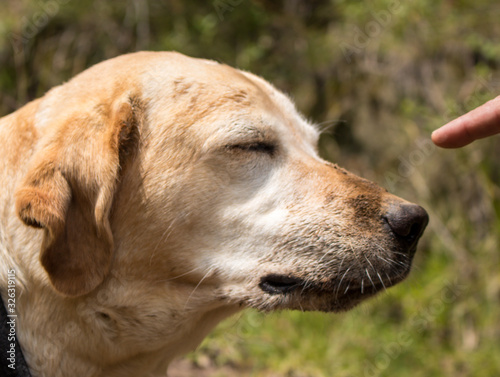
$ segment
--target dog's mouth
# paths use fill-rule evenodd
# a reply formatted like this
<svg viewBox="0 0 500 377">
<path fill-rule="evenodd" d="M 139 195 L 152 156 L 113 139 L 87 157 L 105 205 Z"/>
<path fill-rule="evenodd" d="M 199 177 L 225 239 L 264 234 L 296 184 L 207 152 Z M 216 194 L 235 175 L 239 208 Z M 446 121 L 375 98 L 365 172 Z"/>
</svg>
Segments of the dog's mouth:
<svg viewBox="0 0 500 377">
<path fill-rule="evenodd" d="M 411 263 L 407 263 L 404 267 L 400 266 L 390 272 L 379 272 L 366 269 L 359 269 L 352 274 L 340 274 L 335 278 L 320 280 L 304 278 L 297 276 L 272 273 L 261 277 L 259 287 L 270 299 L 269 304 L 278 306 L 271 309 L 290 309 L 332 311 L 343 311 L 351 309 L 359 303 L 400 282 L 406 278 L 410 271 Z"/>
</svg>

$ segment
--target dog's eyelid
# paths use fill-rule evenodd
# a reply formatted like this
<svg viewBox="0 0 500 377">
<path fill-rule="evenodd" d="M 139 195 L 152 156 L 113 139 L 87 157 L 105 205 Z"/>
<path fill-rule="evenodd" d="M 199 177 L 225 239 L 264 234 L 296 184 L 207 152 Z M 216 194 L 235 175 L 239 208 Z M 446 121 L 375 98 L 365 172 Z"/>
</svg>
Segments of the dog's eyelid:
<svg viewBox="0 0 500 377">
<path fill-rule="evenodd" d="M 226 145 L 226 149 L 232 151 L 240 151 L 252 153 L 263 153 L 267 154 L 271 156 L 275 154 L 277 147 L 276 143 L 271 141 L 264 141 L 258 140 L 254 141 L 244 142 Z"/>
<path fill-rule="evenodd" d="M 261 129 L 251 126 L 246 126 L 248 127 L 241 128 L 233 134 L 231 139 L 228 139 L 224 149 L 230 151 L 235 152 L 258 153 L 263 153 L 272 156 L 275 154 L 278 148 L 278 144 L 275 135 L 269 130 Z"/>
</svg>

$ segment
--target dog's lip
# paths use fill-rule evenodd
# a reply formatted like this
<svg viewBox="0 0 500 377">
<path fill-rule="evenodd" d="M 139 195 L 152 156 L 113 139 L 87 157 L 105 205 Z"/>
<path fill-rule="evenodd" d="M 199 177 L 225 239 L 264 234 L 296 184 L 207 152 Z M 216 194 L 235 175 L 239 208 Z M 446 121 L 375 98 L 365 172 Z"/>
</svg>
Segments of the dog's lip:
<svg viewBox="0 0 500 377">
<path fill-rule="evenodd" d="M 259 286 L 263 291 L 271 295 L 285 294 L 291 292 L 304 285 L 304 280 L 300 278 L 294 276 L 277 274 L 270 274 L 261 278 Z"/>
<path fill-rule="evenodd" d="M 271 295 L 281 295 L 290 294 L 300 289 L 302 294 L 332 295 L 337 300 L 355 300 L 359 298 L 368 297 L 397 284 L 405 279 L 408 275 L 410 271 L 410 264 L 408 268 L 395 271 L 386 278 L 376 274 L 377 278 L 368 279 L 368 277 L 362 281 L 358 279 L 354 280 L 350 279 L 339 282 L 336 280 L 328 280 L 320 282 L 316 282 L 312 279 L 307 279 L 307 284 L 305 279 L 289 274 L 270 273 L 260 278 L 259 288 L 263 291 Z"/>
<path fill-rule="evenodd" d="M 349 310 L 360 303 L 397 284 L 405 279 L 410 271 L 410 265 L 406 268 L 393 269 L 389 274 L 372 275 L 371 281 L 366 275 L 363 284 L 361 279 L 355 278 L 338 280 L 339 273 L 335 274 L 338 278 L 329 278 L 319 281 L 317 275 L 313 278 L 306 276 L 290 273 L 286 274 L 272 273 L 260 277 L 258 285 L 259 289 L 268 297 L 264 299 L 262 306 L 255 306 L 259 309 L 267 311 L 273 309 L 289 309 L 305 311 L 341 312 Z M 254 306 L 254 302 L 249 305 Z"/>
</svg>

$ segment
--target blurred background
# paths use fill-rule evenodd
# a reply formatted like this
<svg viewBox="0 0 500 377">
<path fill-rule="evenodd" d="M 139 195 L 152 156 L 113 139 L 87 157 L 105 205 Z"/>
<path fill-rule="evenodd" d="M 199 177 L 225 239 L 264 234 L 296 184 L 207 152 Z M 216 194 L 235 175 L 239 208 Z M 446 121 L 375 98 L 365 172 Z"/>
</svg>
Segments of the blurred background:
<svg viewBox="0 0 500 377">
<path fill-rule="evenodd" d="M 387 188 L 391 192 L 425 206 L 431 217 L 429 228 L 421 242 L 410 279 L 346 314 L 283 312 L 266 315 L 249 310 L 222 323 L 197 351 L 172 366 L 172 377 L 195 376 L 500 376 L 500 235 L 500 136 L 476 142 L 460 150 L 439 150 L 430 141 L 430 132 L 453 118 L 500 94 L 500 3 L 493 0 L 348 1 L 344 0 L 214 0 L 208 1 L 154 0 L 2 0 L 0 16 L 0 113 L 2 117 L 99 61 L 136 50 L 176 50 L 188 55 L 213 59 L 260 75 L 294 98 L 299 109 L 324 130 L 320 143 L 322 156 Z"/>
</svg>

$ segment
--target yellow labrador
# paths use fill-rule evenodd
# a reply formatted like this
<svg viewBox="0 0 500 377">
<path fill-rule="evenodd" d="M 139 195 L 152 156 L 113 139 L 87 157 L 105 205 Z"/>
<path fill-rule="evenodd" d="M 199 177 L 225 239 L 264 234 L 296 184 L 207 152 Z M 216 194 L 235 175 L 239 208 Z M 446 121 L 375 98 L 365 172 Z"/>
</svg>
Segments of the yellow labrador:
<svg viewBox="0 0 500 377">
<path fill-rule="evenodd" d="M 407 277 L 417 242 L 428 222 L 424 209 L 398 198 L 375 185 L 319 158 L 316 147 L 319 132 L 297 112 L 290 99 L 259 77 L 210 61 L 191 58 L 172 52 L 140 52 L 119 57 L 96 65 L 0 121 L 0 267 L 3 274 L 12 271 L 16 291 L 17 335 L 32 376 L 164 376 L 170 360 L 194 348 L 220 320 L 244 308 L 343 311 Z M 8 299 L 6 278 L 0 284 L 5 306 Z"/>
</svg>

